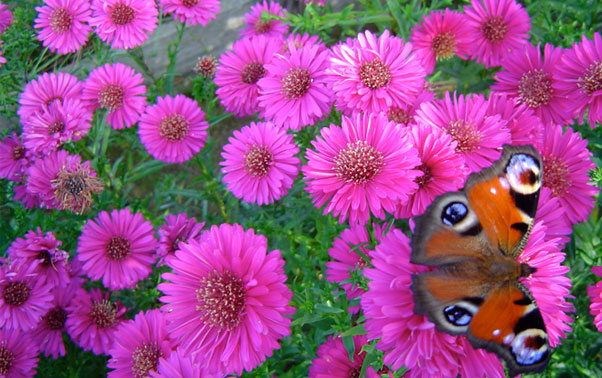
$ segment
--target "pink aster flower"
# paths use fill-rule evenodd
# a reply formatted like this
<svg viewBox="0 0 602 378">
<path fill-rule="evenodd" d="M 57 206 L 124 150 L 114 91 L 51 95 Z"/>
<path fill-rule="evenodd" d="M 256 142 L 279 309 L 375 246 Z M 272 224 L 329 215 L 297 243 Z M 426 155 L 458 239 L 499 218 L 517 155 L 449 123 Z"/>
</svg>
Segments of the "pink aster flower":
<svg viewBox="0 0 602 378">
<path fill-rule="evenodd" d="M 587 108 L 588 112 L 587 119 L 593 129 L 598 121 L 602 124 L 602 38 L 599 33 L 594 33 L 594 37 L 593 41 L 589 39 L 584 35 L 581 43 L 572 44 L 574 48 L 565 50 L 556 77 L 555 87 L 558 91 L 567 95 L 570 100 L 572 113 L 578 115 L 580 120 L 582 120 Z"/>
<path fill-rule="evenodd" d="M 407 201 L 410 195 L 417 190 L 418 186 L 414 180 L 422 173 L 414 168 L 422 164 L 408 134 L 407 129 L 396 127 L 393 122 L 388 122 L 385 115 L 358 115 L 351 118 L 342 117 L 342 127 L 331 124 L 330 127 L 321 128 L 321 137 L 311 143 L 315 150 L 307 149 L 308 163 L 302 169 L 307 184 L 306 189 L 310 194 L 315 206 L 320 207 L 325 204 L 324 214 L 332 212 L 342 224 L 349 216 L 349 224 L 366 224 L 371 214 L 381 219 L 385 218 L 383 210 L 393 212 L 397 203 Z"/>
<path fill-rule="evenodd" d="M 528 13 L 520 4 L 513 0 L 471 0 L 471 6 L 464 9 L 468 29 L 471 36 L 471 58 L 483 64 L 488 68 L 498 66 L 503 62 L 506 55 L 522 50 L 523 46 L 528 44 L 529 32 L 531 24 Z"/>
<path fill-rule="evenodd" d="M 76 141 L 82 139 L 88 132 L 91 127 L 92 113 L 83 105 L 81 101 L 73 99 L 67 99 L 62 102 L 54 101 L 48 106 L 44 105 L 42 111 L 33 114 L 23 128 L 23 134 L 24 144 L 26 148 L 33 156 L 40 157 L 46 156 L 55 151 L 64 143 L 68 141 Z"/>
<path fill-rule="evenodd" d="M 140 119 L 138 132 L 142 143 L 148 151 L 155 159 L 170 163 L 182 163 L 187 161 L 200 151 L 204 147 L 208 134 L 207 130 L 209 125 L 205 118 L 205 114 L 198 105 L 196 101 L 180 94 L 173 97 L 169 95 L 157 98 L 157 104 L 147 106 Z"/>
<path fill-rule="evenodd" d="M 255 203 L 259 205 L 270 204 L 287 194 L 299 172 L 300 159 L 295 156 L 299 151 L 291 135 L 286 133 L 285 129 L 278 128 L 272 122 L 251 122 L 249 126 L 244 126 L 240 131 L 236 130 L 223 149 L 222 156 L 224 160 L 219 164 L 222 166 L 223 180 L 228 190 L 232 192 L 236 197 L 250 203 Z"/>
<path fill-rule="evenodd" d="M 426 74 L 418 57 L 412 51 L 412 43 L 406 43 L 400 38 L 391 35 L 386 29 L 378 38 L 368 30 L 360 34 L 354 39 L 349 39 L 345 42 L 333 47 L 330 59 L 330 66 L 327 70 L 336 99 L 336 108 L 342 110 L 347 114 L 354 110 L 369 112 L 387 112 L 391 107 L 412 104 L 424 87 L 424 78 Z"/>
<path fill-rule="evenodd" d="M 26 157 L 26 150 L 21 138 L 16 133 L 12 132 L 12 134 L 0 139 L 0 178 L 5 178 L 11 181 L 20 182 L 22 181 L 28 161 Z"/>
<path fill-rule="evenodd" d="M 115 129 L 129 128 L 137 122 L 146 105 L 146 88 L 143 84 L 143 78 L 130 67 L 120 63 L 108 64 L 98 67 L 91 72 L 86 80 L 82 98 L 90 103 L 91 109 L 101 108 L 109 110 L 106 121 Z"/>
<path fill-rule="evenodd" d="M 101 290 L 92 288 L 89 294 L 86 290 L 79 288 L 66 310 L 71 314 L 66 321 L 65 326 L 69 335 L 74 342 L 85 350 L 90 351 L 97 355 L 104 354 L 108 354 L 116 337 L 116 332 L 120 324 L 126 320 L 124 317 L 126 310 L 118 301 L 111 301 L 109 291 L 103 294 Z"/>
<path fill-rule="evenodd" d="M 438 332 L 433 324 L 425 316 L 414 314 L 414 298 L 410 286 L 412 282 L 412 274 L 425 272 L 429 268 L 409 263 L 411 253 L 408 237 L 397 229 L 391 229 L 376 247 L 371 261 L 374 268 L 364 269 L 364 275 L 370 280 L 368 284 L 369 290 L 361 297 L 361 306 L 366 317 L 365 328 L 368 332 L 368 339 L 380 339 L 376 345 L 377 349 L 385 351 L 383 362 L 396 370 L 404 366 L 409 370 L 404 377 L 453 377 L 470 370 L 472 376 L 505 377 L 504 369 L 497 356 L 480 350 L 474 350 L 463 336 L 453 336 Z"/>
<path fill-rule="evenodd" d="M 556 238 L 560 250 L 562 245 L 570 241 L 569 235 L 572 233 L 572 228 L 570 223 L 565 215 L 559 197 L 554 197 L 551 189 L 547 187 L 541 187 L 536 214 L 535 221 L 541 220 L 546 227 L 546 231 L 543 240 L 548 241 Z"/>
<path fill-rule="evenodd" d="M 81 213 L 90 207 L 93 201 L 91 195 L 100 192 L 103 188 L 103 184 L 96 176 L 96 172 L 91 168 L 89 160 L 82 163 L 79 155 L 70 155 L 65 149 L 50 153 L 47 157 L 34 160 L 32 164 L 28 169 L 27 190 L 30 194 L 38 195 L 46 208 L 67 209 L 73 212 Z"/>
<path fill-rule="evenodd" d="M 54 295 L 53 307 L 48 310 L 37 327 L 31 334 L 42 353 L 47 357 L 52 356 L 53 359 L 66 355 L 66 350 L 63 341 L 63 331 L 65 331 L 65 324 L 71 312 L 66 310 L 80 285 L 78 282 L 72 282 L 67 288 L 59 290 L 55 290 Z"/>
<path fill-rule="evenodd" d="M 434 98 L 434 93 L 428 88 L 424 88 L 422 92 L 418 95 L 412 104 L 406 104 L 399 107 L 395 106 L 390 108 L 387 113 L 388 119 L 396 123 L 408 126 L 416 123 L 415 118 L 417 110 L 419 109 L 422 103 L 427 102 L 431 102 Z"/>
<path fill-rule="evenodd" d="M 329 335 L 328 340 L 318 347 L 317 354 L 318 358 L 312 359 L 312 364 L 309 369 L 309 378 L 338 378 L 359 377 L 361 372 L 366 352 L 362 351 L 362 347 L 369 344 L 366 335 L 357 335 L 352 337 L 354 346 L 353 354 L 351 359 L 341 337 L 337 336 Z M 376 373 L 371 367 L 366 373 L 367 378 L 379 378 L 382 376 Z"/>
<path fill-rule="evenodd" d="M 162 357 L 159 360 L 157 371 L 150 371 L 149 373 L 152 378 L 163 378 L 167 377 L 174 378 L 214 378 L 215 376 L 205 373 L 204 364 L 195 362 L 191 355 L 187 355 L 182 348 L 178 348 L 173 350 L 168 358 Z M 218 374 L 215 378 L 221 377 Z"/>
<path fill-rule="evenodd" d="M 0 328 L 0 356 L 2 356 L 2 361 L 0 373 L 2 377 L 11 378 L 19 378 L 34 377 L 36 374 L 36 369 L 38 362 L 38 348 L 36 344 L 32 339 L 31 335 L 25 332 L 18 330 L 12 330 Z"/>
<path fill-rule="evenodd" d="M 422 104 L 417 113 L 416 120 L 418 124 L 422 123 L 445 130 L 457 143 L 456 152 L 463 156 L 467 167 L 473 172 L 478 171 L 489 166 L 500 157 L 503 144 L 511 142 L 511 134 L 507 127 L 507 121 L 501 119 L 499 115 L 487 116 L 487 110 L 488 106 L 487 102 L 482 96 L 472 95 L 467 96 L 454 94 L 453 99 L 447 91 L 444 99 Z"/>
<path fill-rule="evenodd" d="M 112 290 L 128 288 L 134 288 L 139 280 L 146 278 L 152 270 L 152 266 L 155 261 L 154 254 L 157 247 L 157 241 L 154 235 L 154 229 L 149 221 L 145 221 L 141 213 L 132 214 L 129 208 L 114 210 L 110 213 L 103 211 L 85 225 L 79 238 L 76 259 L 83 263 L 82 271 L 93 280 L 102 279 L 103 286 Z"/>
<path fill-rule="evenodd" d="M 541 146 L 543 138 L 543 131 L 544 127 L 541 120 L 527 104 L 519 102 L 517 98 L 512 98 L 503 93 L 492 93 L 488 101 L 487 116 L 498 115 L 507 122 L 507 126 L 511 134 L 511 145 L 521 145 L 530 144 L 534 146 Z"/>
<path fill-rule="evenodd" d="M 593 208 L 595 202 L 594 197 L 600 189 L 589 183 L 588 172 L 596 167 L 591 160 L 592 153 L 587 149 L 587 140 L 581 139 L 580 135 L 568 127 L 564 133 L 561 126 L 550 126 L 545 130 L 543 146 L 539 151 L 543 160 L 544 170 L 543 185 L 551 189 L 553 196 L 559 199 L 567 220 L 573 224 L 586 220 Z"/>
<path fill-rule="evenodd" d="M 247 26 L 238 33 L 242 36 L 249 36 L 264 35 L 269 37 L 282 38 L 288 33 L 288 24 L 280 20 L 268 19 L 270 15 L 281 17 L 286 17 L 287 10 L 281 6 L 278 2 L 274 1 L 263 0 L 263 2 L 259 2 L 252 6 L 250 11 L 244 15 L 244 21 Z M 261 14 L 265 14 L 263 18 Z"/>
<path fill-rule="evenodd" d="M 231 51 L 226 51 L 219 59 L 219 64 L 214 81 L 218 88 L 216 92 L 221 104 L 225 107 L 227 112 L 232 112 L 238 117 L 251 115 L 259 110 L 257 81 L 266 75 L 265 64 L 270 62 L 274 54 L 280 51 L 281 42 L 274 39 L 261 36 L 243 38 L 234 43 Z"/>
<path fill-rule="evenodd" d="M 201 232 L 206 222 L 197 223 L 195 218 L 188 218 L 186 213 L 176 215 L 170 214 L 164 218 L 165 222 L 158 231 L 159 233 L 159 244 L 155 255 L 155 259 L 159 259 L 157 265 L 163 265 L 167 256 L 172 255 L 179 249 L 179 243 L 186 243 L 192 239 L 198 240 L 200 238 Z"/>
<path fill-rule="evenodd" d="M 88 40 L 88 36 L 92 30 L 88 23 L 91 19 L 90 2 L 81 0 L 44 0 L 44 6 L 36 7 L 39 16 L 35 19 L 34 28 L 39 29 L 37 35 L 38 40 L 42 41 L 43 46 L 48 47 L 50 51 L 56 52 L 60 54 L 74 53 L 80 49 Z"/>
<path fill-rule="evenodd" d="M 15 260 L 22 259 L 26 265 L 33 264 L 34 260 L 38 262 L 34 273 L 38 275 L 38 279 L 47 281 L 52 287 L 60 289 L 67 287 L 71 280 L 70 276 L 69 255 L 66 251 L 59 249 L 62 244 L 51 232 L 43 233 L 40 227 L 35 230 L 30 230 L 25 234 L 25 238 L 18 238 L 8 247 L 7 252 L 8 256 Z"/>
<path fill-rule="evenodd" d="M 326 280 L 330 282 L 336 282 L 345 290 L 347 298 L 350 301 L 361 296 L 365 292 L 359 285 L 354 282 L 350 282 L 352 279 L 351 272 L 354 271 L 361 273 L 370 262 L 365 260 L 370 256 L 374 248 L 370 246 L 371 242 L 371 238 L 365 226 L 357 225 L 353 225 L 345 230 L 338 237 L 334 239 L 333 246 L 327 251 L 332 261 L 326 262 Z M 374 223 L 373 225 L 374 233 L 374 241 L 380 242 L 383 230 L 386 229 L 387 225 L 380 226 Z M 359 313 L 359 305 L 349 306 L 349 312 L 354 313 Z"/>
<path fill-rule="evenodd" d="M 187 25 L 198 25 L 207 26 L 211 20 L 217 19 L 217 15 L 220 11 L 220 0 L 159 0 L 159 4 L 163 9 L 163 14 L 166 15 L 172 13 L 175 20 L 176 20 Z"/>
<path fill-rule="evenodd" d="M 521 49 L 516 51 L 502 62 L 503 70 L 498 72 L 495 77 L 496 83 L 491 87 L 494 92 L 506 93 L 510 97 L 516 98 L 518 103 L 524 103 L 534 110 L 537 116 L 541 119 L 545 126 L 552 124 L 564 125 L 572 122 L 573 115 L 570 110 L 568 104 L 569 100 L 568 96 L 555 89 L 557 85 L 557 74 L 563 53 L 561 48 L 557 48 L 549 44 L 545 45 L 543 55 L 539 44 L 537 47 L 527 44 Z"/>
<path fill-rule="evenodd" d="M 157 26 L 158 20 L 158 13 L 156 4 L 154 0 L 92 0 L 92 9 L 93 13 L 90 22 L 99 38 L 112 48 L 123 49 L 130 49 L 142 45 Z"/>
<path fill-rule="evenodd" d="M 286 53 L 289 48 L 289 43 L 293 43 L 294 46 L 298 49 L 312 48 L 316 45 L 318 48 L 315 55 L 321 54 L 324 50 L 329 50 L 325 43 L 322 41 L 318 35 L 313 35 L 306 33 L 302 34 L 294 33 L 287 36 L 283 43 L 283 49 L 282 53 Z"/>
<path fill-rule="evenodd" d="M 160 357 L 167 358 L 171 355 L 172 344 L 167 329 L 167 322 L 163 313 L 158 309 L 138 313 L 134 319 L 121 323 L 114 334 L 115 339 L 108 353 L 112 356 L 108 362 L 107 367 L 115 370 L 108 372 L 108 377 L 143 377 L 148 376 L 151 371 L 157 371 Z"/>
<path fill-rule="evenodd" d="M 456 152 L 457 142 L 452 140 L 451 136 L 442 130 L 428 125 L 418 125 L 411 128 L 409 133 L 413 144 L 417 149 L 421 164 L 415 168 L 422 171 L 423 175 L 415 179 L 419 189 L 410 197 L 410 200 L 400 205 L 395 214 L 396 218 L 410 218 L 423 213 L 428 205 L 432 202 L 435 197 L 446 192 L 455 191 L 463 187 L 469 172 L 461 155 Z"/>
<path fill-rule="evenodd" d="M 570 267 L 561 265 L 565 258 L 565 254 L 560 251 L 558 239 L 546 240 L 546 228 L 543 222 L 535 222 L 524 250 L 517 259 L 518 262 L 525 263 L 537 270 L 533 274 L 519 281 L 531 292 L 537 303 L 546 327 L 550 345 L 554 347 L 560 344 L 560 338 L 566 337 L 566 333 L 571 331 L 570 324 L 574 321 L 566 312 L 574 312 L 573 305 L 566 301 L 570 297 L 570 290 L 572 286 L 570 280 L 566 275 Z"/>
<path fill-rule="evenodd" d="M 40 278 L 37 272 L 37 266 L 39 262 L 35 261 L 31 263 L 25 260 L 18 260 L 16 261 L 9 261 L 0 267 L 0 329 L 18 329 L 28 332 L 35 328 L 40 321 L 42 316 L 52 307 L 52 302 L 53 298 L 52 287 L 46 280 Z"/>
<path fill-rule="evenodd" d="M 162 307 L 166 314 L 169 332 L 180 345 L 207 369 L 208 373 L 219 373 L 223 376 L 232 373 L 241 374 L 243 369 L 249 371 L 261 363 L 279 347 L 278 340 L 290 334 L 291 319 L 286 317 L 295 311 L 288 305 L 293 293 L 285 286 L 284 262 L 278 250 L 267 253 L 267 241 L 265 237 L 255 234 L 252 229 L 246 231 L 239 225 L 222 224 L 204 232 L 201 237 L 201 241 L 191 240 L 167 259 L 167 264 L 173 269 L 173 273 L 163 273 L 162 278 L 170 282 L 160 283 L 158 287 L 165 295 L 159 299 L 166 304 Z"/>
<path fill-rule="evenodd" d="M 594 323 L 597 329 L 602 333 L 602 280 L 593 285 L 588 287 L 587 292 L 591 300 L 590 311 L 591 315 L 594 316 Z M 602 266 L 596 266 L 591 268 L 592 272 L 597 276 L 602 277 Z"/>
<path fill-rule="evenodd" d="M 13 19 L 12 12 L 8 9 L 8 5 L 0 3 L 0 34 L 2 34 L 9 26 Z"/>
<path fill-rule="evenodd" d="M 37 194 L 33 194 L 27 190 L 27 186 L 26 182 L 22 184 L 13 187 L 14 195 L 13 200 L 16 202 L 20 202 L 26 209 L 43 208 L 44 204 L 39 195 Z M 25 180 L 28 179 L 26 175 Z"/>
<path fill-rule="evenodd" d="M 330 53 L 327 49 L 319 53 L 320 45 L 316 44 L 306 46 L 298 49 L 293 42 L 289 42 L 287 52 L 283 54 L 275 54 L 271 62 L 265 65 L 266 75 L 257 82 L 259 89 L 260 118 L 274 122 L 277 126 L 299 131 L 302 127 L 314 124 L 330 112 L 330 107 L 333 101 L 333 94 L 328 85 L 326 71 Z"/>
<path fill-rule="evenodd" d="M 83 84 L 74 76 L 67 73 L 60 72 L 58 73 L 43 73 L 37 78 L 29 82 L 20 96 L 19 102 L 20 106 L 17 111 L 20 117 L 21 123 L 25 125 L 34 113 L 44 111 L 43 105 L 50 105 L 53 101 L 57 100 L 62 103 L 66 99 L 81 99 Z"/>
<path fill-rule="evenodd" d="M 466 60 L 473 46 L 473 36 L 468 28 L 467 20 L 464 14 L 446 8 L 445 11 L 433 11 L 428 14 L 423 16 L 425 20 L 415 25 L 412 29 L 412 34 L 409 39 L 413 43 L 414 50 L 421 60 L 423 66 L 427 74 L 432 74 L 437 60 L 445 60 L 450 58 L 455 55 Z"/>
</svg>

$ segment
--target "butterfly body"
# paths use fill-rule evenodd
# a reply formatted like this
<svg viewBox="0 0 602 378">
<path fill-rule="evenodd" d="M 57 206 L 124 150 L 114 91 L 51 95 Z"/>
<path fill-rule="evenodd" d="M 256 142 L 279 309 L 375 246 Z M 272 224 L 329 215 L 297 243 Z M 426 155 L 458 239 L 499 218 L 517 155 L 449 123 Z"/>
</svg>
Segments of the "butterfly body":
<svg viewBox="0 0 602 378">
<path fill-rule="evenodd" d="M 535 269 L 517 260 L 527 241 L 533 222 L 543 175 L 542 161 L 536 150 L 530 146 L 504 146 L 502 157 L 490 167 L 470 176 L 462 192 L 447 193 L 437 197 L 421 216 L 415 218 L 416 225 L 412 245 L 411 263 L 434 267 L 432 271 L 414 275 L 412 286 L 415 299 L 415 312 L 424 315 L 435 324 L 438 330 L 454 335 L 466 335 L 473 346 L 496 353 L 505 360 L 512 375 L 544 370 L 550 355 L 547 335 L 542 316 L 531 294 L 520 281 L 533 273 Z"/>
</svg>

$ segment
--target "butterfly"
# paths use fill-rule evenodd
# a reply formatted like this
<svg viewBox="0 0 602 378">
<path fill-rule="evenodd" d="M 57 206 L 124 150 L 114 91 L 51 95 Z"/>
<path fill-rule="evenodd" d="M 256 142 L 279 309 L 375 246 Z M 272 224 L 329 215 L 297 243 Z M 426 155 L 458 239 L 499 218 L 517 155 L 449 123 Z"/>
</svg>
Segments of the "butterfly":
<svg viewBox="0 0 602 378">
<path fill-rule="evenodd" d="M 547 366 L 551 353 L 544 321 L 532 295 L 518 278 L 530 276 L 536 269 L 516 260 L 524 248 L 532 227 L 542 184 L 543 168 L 541 157 L 533 146 L 515 146 L 505 145 L 500 159 L 491 166 L 469 176 L 463 191 L 446 193 L 437 197 L 423 214 L 414 218 L 415 228 L 411 243 L 412 251 L 410 262 L 437 268 L 433 271 L 412 275 L 412 286 L 415 302 L 415 313 L 425 315 L 440 331 L 453 335 L 465 335 L 475 348 L 484 348 L 505 360 L 511 376 L 527 372 L 541 372 Z"/>
</svg>

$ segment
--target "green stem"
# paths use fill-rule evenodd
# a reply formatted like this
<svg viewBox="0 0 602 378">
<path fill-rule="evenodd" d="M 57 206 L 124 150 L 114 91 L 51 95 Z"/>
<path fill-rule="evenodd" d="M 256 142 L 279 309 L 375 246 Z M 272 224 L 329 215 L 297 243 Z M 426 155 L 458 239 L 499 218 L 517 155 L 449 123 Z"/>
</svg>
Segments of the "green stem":
<svg viewBox="0 0 602 378">
<path fill-rule="evenodd" d="M 158 80 L 154 76 L 151 70 L 148 66 L 144 61 L 142 52 L 140 47 L 136 47 L 133 51 L 127 50 L 128 55 L 137 65 L 140 70 L 148 77 L 152 80 L 154 85 L 158 87 Z"/>
<path fill-rule="evenodd" d="M 168 58 L 169 62 L 166 71 L 166 85 L 165 90 L 167 94 L 173 95 L 175 75 L 175 69 L 177 57 L 179 46 L 182 40 L 185 28 L 185 23 L 177 23 L 178 34 L 176 40 L 172 43 L 168 45 Z"/>
<path fill-rule="evenodd" d="M 195 158 L 197 164 L 201 170 L 207 184 L 206 185 L 207 190 L 214 196 L 217 202 L 218 207 L 223 218 L 225 223 L 231 223 L 225 207 L 225 204 L 219 193 L 216 189 L 219 184 L 215 178 L 210 174 L 200 156 L 198 154 Z"/>
</svg>

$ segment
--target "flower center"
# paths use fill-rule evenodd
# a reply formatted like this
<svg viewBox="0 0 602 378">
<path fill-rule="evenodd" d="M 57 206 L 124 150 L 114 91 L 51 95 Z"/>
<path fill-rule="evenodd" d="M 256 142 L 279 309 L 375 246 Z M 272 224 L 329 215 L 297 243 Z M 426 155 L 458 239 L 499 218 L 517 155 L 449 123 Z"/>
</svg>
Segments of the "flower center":
<svg viewBox="0 0 602 378">
<path fill-rule="evenodd" d="M 551 189 L 554 197 L 561 197 L 568 194 L 569 190 L 571 187 L 572 183 L 568 166 L 562 159 L 556 156 L 544 155 L 542 159 L 544 167 L 543 185 Z"/>
<path fill-rule="evenodd" d="M 385 86 L 389 84 L 391 80 L 391 75 L 387 66 L 383 63 L 381 59 L 377 57 L 373 60 L 371 62 L 362 64 L 359 69 L 359 76 L 363 83 L 367 88 L 374 89 L 380 88 Z"/>
<path fill-rule="evenodd" d="M 45 105 L 47 105 L 47 106 L 53 103 L 55 100 L 60 102 L 61 104 L 63 100 L 63 97 L 61 96 L 53 96 L 51 97 L 50 97 L 46 100 Z"/>
<path fill-rule="evenodd" d="M 495 44 L 502 42 L 506 36 L 508 31 L 508 26 L 506 22 L 502 17 L 498 16 L 490 16 L 481 26 L 481 32 L 483 35 L 490 43 Z"/>
<path fill-rule="evenodd" d="M 51 180 L 52 187 L 54 188 L 54 194 L 55 200 L 60 204 L 62 208 L 81 213 L 90 207 L 93 201 L 91 197 L 92 193 L 99 193 L 103 188 L 103 184 L 96 176 L 91 176 L 89 172 L 81 167 L 74 172 L 70 172 L 63 170 L 59 172 L 55 179 Z"/>
<path fill-rule="evenodd" d="M 19 306 L 26 302 L 29 297 L 32 288 L 25 283 L 21 281 L 17 281 L 15 282 L 9 282 L 4 288 L 3 298 L 5 303 L 12 306 Z"/>
<path fill-rule="evenodd" d="M 160 123 L 159 128 L 160 136 L 170 141 L 175 142 L 183 140 L 188 134 L 189 128 L 189 123 L 187 119 L 180 114 L 171 114 L 163 118 Z"/>
<path fill-rule="evenodd" d="M 148 342 L 136 348 L 132 355 L 132 363 L 131 368 L 133 376 L 137 378 L 147 377 L 150 370 L 156 371 L 159 363 L 159 358 L 163 357 L 163 354 L 156 342 Z"/>
<path fill-rule="evenodd" d="M 246 64 L 243 68 L 241 72 L 241 79 L 243 83 L 248 84 L 254 84 L 260 79 L 265 76 L 265 69 L 261 63 L 252 63 Z"/>
<path fill-rule="evenodd" d="M 60 120 L 56 120 L 56 121 L 49 125 L 48 129 L 49 133 L 50 134 L 59 133 L 63 132 L 65 127 L 65 123 L 64 122 Z"/>
<path fill-rule="evenodd" d="M 129 240 L 121 236 L 113 236 L 110 240 L 106 247 L 106 251 L 108 256 L 111 260 L 118 261 L 122 261 L 129 256 L 131 252 L 130 248 L 131 244 Z"/>
<path fill-rule="evenodd" d="M 3 376 L 7 376 L 12 366 L 15 356 L 8 348 L 4 346 L 0 346 L 0 375 Z M 4 344 L 5 342 L 1 343 Z"/>
<path fill-rule="evenodd" d="M 596 91 L 602 90 L 602 61 L 596 61 L 589 66 L 586 70 L 586 74 L 578 79 L 578 86 L 584 90 L 586 94 L 591 96 Z"/>
<path fill-rule="evenodd" d="M 194 7 L 195 6 L 198 4 L 199 0 L 182 0 L 182 3 L 185 7 L 190 8 Z"/>
<path fill-rule="evenodd" d="M 122 86 L 117 84 L 109 84 L 99 91 L 98 99 L 99 103 L 102 108 L 107 108 L 113 111 L 120 108 L 123 104 L 124 94 L 124 90 Z"/>
<path fill-rule="evenodd" d="M 67 316 L 67 312 L 63 308 L 59 307 L 55 307 L 48 312 L 43 318 L 47 328 L 51 330 L 62 330 L 66 321 Z"/>
<path fill-rule="evenodd" d="M 389 110 L 388 117 L 389 120 L 398 123 L 406 125 L 407 125 L 415 120 L 414 119 L 410 112 L 396 107 L 394 107 Z"/>
<path fill-rule="evenodd" d="M 42 260 L 41 265 L 42 265 L 46 267 L 50 266 L 52 263 L 52 257 L 49 251 L 47 250 L 41 250 L 38 254 L 37 259 Z"/>
<path fill-rule="evenodd" d="M 550 75 L 541 69 L 533 69 L 523 74 L 519 82 L 518 91 L 519 98 L 531 108 L 536 108 L 542 105 L 547 105 L 552 95 L 552 84 Z"/>
<path fill-rule="evenodd" d="M 195 71 L 199 74 L 205 77 L 211 77 L 216 73 L 217 59 L 212 56 L 205 56 L 199 59 L 195 67 Z"/>
<path fill-rule="evenodd" d="M 337 177 L 348 183 L 361 184 L 371 181 L 382 170 L 384 163 L 382 153 L 366 142 L 359 140 L 353 143 L 347 143 L 347 148 L 340 150 L 334 160 L 334 169 Z"/>
<path fill-rule="evenodd" d="M 449 135 L 457 142 L 456 152 L 462 153 L 463 152 L 469 152 L 475 149 L 478 149 L 478 143 L 481 139 L 480 133 L 475 129 L 473 124 L 462 119 L 460 119 L 449 123 L 446 130 Z"/>
<path fill-rule="evenodd" d="M 260 34 L 262 34 L 268 32 L 272 29 L 273 25 L 273 24 L 272 20 L 264 21 L 260 19 L 258 19 L 254 25 L 254 29 L 255 33 Z"/>
<path fill-rule="evenodd" d="M 69 31 L 71 28 L 73 17 L 67 9 L 63 8 L 57 8 L 53 10 L 50 16 L 50 26 L 54 33 L 63 33 Z"/>
<path fill-rule="evenodd" d="M 432 49 L 435 53 L 437 59 L 447 59 L 451 58 L 454 54 L 456 50 L 456 40 L 455 36 L 450 33 L 441 33 L 436 35 L 432 42 Z"/>
<path fill-rule="evenodd" d="M 271 152 L 264 146 L 254 144 L 244 155 L 245 167 L 245 171 L 249 174 L 256 177 L 262 177 L 268 174 L 270 168 L 273 163 L 273 156 Z"/>
<path fill-rule="evenodd" d="M 291 69 L 287 76 L 282 79 L 282 89 L 287 100 L 292 100 L 302 97 L 309 91 L 310 85 L 312 81 L 309 70 L 302 68 L 295 68 Z"/>
<path fill-rule="evenodd" d="M 218 327 L 222 330 L 229 331 L 237 327 L 246 313 L 245 309 L 246 299 L 246 293 L 243 281 L 228 271 L 225 271 L 220 274 L 215 270 L 214 272 L 201 279 L 199 288 L 196 292 L 197 303 L 197 310 L 202 312 L 203 319 L 209 323 L 210 327 Z"/>
<path fill-rule="evenodd" d="M 116 322 L 117 310 L 117 305 L 108 300 L 104 299 L 99 301 L 93 301 L 92 309 L 90 313 L 90 316 L 94 324 L 99 328 L 109 328 L 113 326 Z"/>
<path fill-rule="evenodd" d="M 25 155 L 25 150 L 24 146 L 20 145 L 19 145 L 12 149 L 13 160 L 18 160 L 22 159 Z"/>
<path fill-rule="evenodd" d="M 182 236 L 177 236 L 175 240 L 173 242 L 169 251 L 171 254 L 175 253 L 175 251 L 179 250 L 179 243 L 182 242 L 187 242 L 188 239 L 186 237 Z"/>
<path fill-rule="evenodd" d="M 136 11 L 129 6 L 122 3 L 118 3 L 112 8 L 110 12 L 110 16 L 113 23 L 120 26 L 129 24 L 133 21 L 136 15 Z"/>
<path fill-rule="evenodd" d="M 430 168 L 424 163 L 423 163 L 419 166 L 415 167 L 416 170 L 420 170 L 423 172 L 423 176 L 417 177 L 413 180 L 419 185 L 419 188 L 422 188 L 432 181 L 432 173 Z"/>
<path fill-rule="evenodd" d="M 351 368 L 348 374 L 347 375 L 348 378 L 360 378 L 361 368 Z"/>
</svg>

